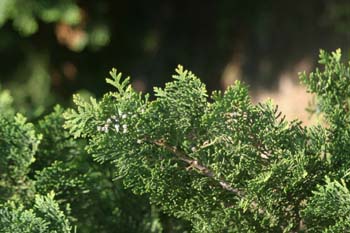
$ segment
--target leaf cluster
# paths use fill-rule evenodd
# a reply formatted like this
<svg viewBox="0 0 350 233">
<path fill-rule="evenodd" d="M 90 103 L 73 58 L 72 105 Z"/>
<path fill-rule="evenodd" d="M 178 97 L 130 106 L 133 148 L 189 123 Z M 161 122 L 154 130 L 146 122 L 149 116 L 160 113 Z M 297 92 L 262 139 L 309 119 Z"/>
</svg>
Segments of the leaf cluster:
<svg viewBox="0 0 350 233">
<path fill-rule="evenodd" d="M 204 85 L 195 75 L 179 66 L 171 82 L 166 84 L 164 88 L 154 88 L 155 99 L 151 101 L 148 96 L 136 92 L 127 84 L 128 80 L 121 82 L 121 75 L 112 70 L 112 79 L 107 81 L 118 89 L 114 92 L 107 93 L 99 102 L 93 99 L 90 103 L 76 99 L 77 110 L 70 110 L 65 113 L 65 126 L 71 133 L 88 139 L 87 150 L 98 162 L 113 164 L 116 177 L 121 179 L 126 187 L 132 189 L 135 194 L 149 194 L 150 201 L 160 207 L 164 212 L 191 222 L 194 232 L 262 232 L 319 231 L 335 231 L 346 227 L 347 208 L 337 209 L 333 203 L 340 203 L 347 198 L 346 191 L 347 180 L 344 176 L 348 172 L 349 124 L 348 104 L 349 88 L 349 66 L 342 63 L 339 50 L 330 54 L 320 51 L 320 64 L 324 66 L 324 70 L 317 70 L 308 76 L 301 74 L 301 79 L 311 92 L 315 93 L 318 99 L 317 106 L 325 116 L 326 125 L 320 125 L 305 127 L 299 120 L 287 121 L 277 107 L 270 101 L 254 105 L 251 101 L 246 87 L 238 82 L 224 92 L 215 92 L 209 96 Z M 343 218 L 327 215 L 328 207 L 333 207 L 328 212 L 340 214 Z M 324 197 L 335 198 L 329 200 L 329 205 L 323 204 Z M 335 179 L 332 184 L 327 177 Z M 343 177 L 345 182 L 337 182 Z M 332 195 L 325 194 L 330 191 Z M 339 190 L 343 190 L 344 196 Z"/>
</svg>

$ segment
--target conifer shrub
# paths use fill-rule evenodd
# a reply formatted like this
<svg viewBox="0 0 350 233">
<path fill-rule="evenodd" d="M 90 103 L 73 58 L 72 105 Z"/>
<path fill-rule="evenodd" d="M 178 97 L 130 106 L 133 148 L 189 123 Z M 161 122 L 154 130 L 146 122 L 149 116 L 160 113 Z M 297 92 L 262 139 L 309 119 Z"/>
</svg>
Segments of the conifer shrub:
<svg viewBox="0 0 350 233">
<path fill-rule="evenodd" d="M 93 232 L 105 233 L 117 231 L 122 233 L 145 232 L 166 232 L 166 228 L 171 226 L 171 232 L 186 232 L 190 225 L 162 214 L 155 206 L 150 204 L 145 196 L 134 195 L 131 191 L 123 188 L 120 181 L 114 179 L 112 165 L 107 163 L 98 165 L 84 150 L 86 143 L 84 139 L 76 140 L 63 128 L 64 120 L 63 116 L 64 108 L 56 106 L 53 112 L 32 123 L 28 123 L 24 116 L 16 114 L 11 104 L 12 99 L 8 92 L 3 90 L 0 94 L 0 214 L 0 233 L 45 232 Z"/>
<path fill-rule="evenodd" d="M 122 179 L 124 186 L 137 194 L 149 194 L 150 201 L 158 206 L 166 213 L 191 222 L 194 232 L 287 232 L 296 231 L 319 232 L 345 232 L 349 224 L 349 210 L 347 206 L 350 198 L 347 186 L 349 177 L 350 119 L 349 111 L 350 81 L 350 66 L 341 62 L 341 54 L 339 50 L 330 54 L 320 51 L 320 63 L 323 67 L 308 75 L 301 73 L 301 80 L 317 98 L 317 107 L 325 123 L 305 128 L 299 120 L 287 121 L 272 102 L 268 101 L 256 105 L 252 104 L 246 86 L 238 82 L 224 92 L 217 91 L 209 95 L 203 83 L 192 73 L 181 66 L 177 68 L 172 82 L 166 84 L 164 88 L 154 88 L 155 99 L 151 100 L 148 94 L 144 95 L 133 90 L 129 83 L 129 78 L 122 80 L 122 76 L 115 69 L 111 71 L 111 79 L 106 80 L 117 89 L 106 94 L 99 100 L 84 101 L 75 95 L 76 110 L 68 110 L 65 114 L 66 121 L 65 126 L 76 138 L 88 138 L 87 151 L 97 162 L 113 164 L 116 177 Z"/>
<path fill-rule="evenodd" d="M 1 205 L 0 214 L 0 226 L 1 232 L 26 233 L 66 233 L 73 232 L 73 229 L 64 213 L 59 208 L 58 203 L 54 199 L 54 193 L 52 192 L 45 196 L 36 195 L 34 205 L 29 209 L 24 209 L 23 204 L 16 204 L 11 201 L 6 202 L 5 204 Z"/>
<path fill-rule="evenodd" d="M 62 204 L 69 204 L 72 208 L 71 212 L 66 214 L 71 217 L 72 223 L 76 225 L 79 232 L 95 232 L 106 233 L 116 231 L 123 233 L 134 232 L 160 232 L 162 228 L 160 221 L 162 221 L 157 209 L 150 205 L 147 198 L 135 195 L 129 190 L 124 189 L 120 182 L 114 180 L 113 167 L 110 163 L 98 164 L 85 152 L 84 148 L 86 144 L 85 140 L 79 140 L 75 139 L 63 128 L 64 120 L 62 116 L 64 110 L 60 107 L 56 106 L 53 112 L 39 121 L 37 125 L 37 130 L 43 137 L 36 155 L 36 160 L 32 166 L 34 172 L 33 177 L 35 181 L 35 189 L 39 194 L 44 195 L 52 190 L 56 193 L 56 199 Z"/>
<path fill-rule="evenodd" d="M 194 74 L 178 65 L 172 82 L 167 83 L 164 88 L 154 88 L 154 97 L 137 92 L 130 85 L 129 78 L 124 79 L 114 68 L 108 81 L 115 89 L 98 100 L 91 98 L 87 100 L 77 95 L 73 96 L 77 108 L 65 110 L 58 106 L 49 114 L 36 122 L 28 123 L 23 116 L 14 113 L 8 93 L 0 92 L 0 232 L 211 232 L 347 232 L 350 226 L 349 158 L 350 149 L 350 64 L 341 62 L 341 54 L 338 50 L 331 53 L 320 51 L 320 67 L 310 74 L 300 73 L 300 80 L 317 99 L 313 111 L 320 119 L 318 125 L 304 126 L 299 120 L 287 121 L 271 100 L 256 105 L 252 103 L 246 86 L 239 82 L 222 92 L 207 93 L 205 86 Z"/>
</svg>

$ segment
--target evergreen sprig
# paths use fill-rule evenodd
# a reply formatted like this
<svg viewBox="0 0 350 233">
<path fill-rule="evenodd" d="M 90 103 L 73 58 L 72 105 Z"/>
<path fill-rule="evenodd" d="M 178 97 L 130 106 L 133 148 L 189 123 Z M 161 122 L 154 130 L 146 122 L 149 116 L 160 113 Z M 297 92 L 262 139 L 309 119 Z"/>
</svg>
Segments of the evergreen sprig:
<svg viewBox="0 0 350 233">
<path fill-rule="evenodd" d="M 195 232 L 280 232 L 303 231 L 313 232 L 324 231 L 336 232 L 336 229 L 345 229 L 348 213 L 345 205 L 343 209 L 336 209 L 332 202 L 325 206 L 324 201 L 332 197 L 335 203 L 348 202 L 347 177 L 340 183 L 335 180 L 332 184 L 327 177 L 338 179 L 342 178 L 349 168 L 347 156 L 349 148 L 349 119 L 348 109 L 350 86 L 349 66 L 341 63 L 340 49 L 330 54 L 320 51 L 320 64 L 324 66 L 324 70 L 318 69 L 308 77 L 301 73 L 301 79 L 311 92 L 315 93 L 318 99 L 317 106 L 325 116 L 328 126 L 321 125 L 306 127 L 298 120 L 287 121 L 270 100 L 256 105 L 252 104 L 246 87 L 238 81 L 224 92 L 216 91 L 209 97 L 204 85 L 195 75 L 179 66 L 171 82 L 166 84 L 164 88 L 154 88 L 155 99 L 150 101 L 148 97 L 134 91 L 128 84 L 129 79 L 122 81 L 121 75 L 112 70 L 112 84 L 117 88 L 116 92 L 108 93 L 99 101 L 91 103 L 76 101 L 78 109 L 87 109 L 78 113 L 73 110 L 67 110 L 65 127 L 88 138 L 87 150 L 98 162 L 108 162 L 114 165 L 117 178 L 121 178 L 125 186 L 140 194 L 148 193 L 151 202 L 157 204 L 166 213 L 191 221 Z M 328 206 L 334 208 L 329 211 L 343 217 L 335 217 L 331 214 L 327 216 Z M 77 119 L 84 123 L 75 131 Z"/>
<path fill-rule="evenodd" d="M 50 192 L 47 196 L 43 196 L 37 195 L 35 198 L 35 202 L 31 209 L 25 209 L 22 204 L 17 204 L 11 201 L 10 201 L 0 206 L 0 232 L 13 233 L 67 233 L 72 232 L 73 229 L 70 224 L 68 220 L 64 214 L 59 208 L 58 204 L 54 200 L 54 193 Z"/>
<path fill-rule="evenodd" d="M 308 75 L 301 73 L 301 80 L 316 97 L 316 108 L 322 123 L 306 127 L 299 120 L 287 121 L 276 105 L 270 100 L 257 104 L 252 103 L 246 86 L 238 81 L 224 92 L 216 91 L 209 95 L 203 83 L 192 73 L 179 66 L 171 82 L 167 83 L 164 88 L 155 88 L 153 100 L 149 95 L 136 92 L 130 84 L 129 78 L 125 79 L 114 68 L 108 81 L 117 91 L 107 93 L 99 100 L 92 98 L 86 101 L 78 95 L 73 97 L 77 108 L 65 110 L 60 107 L 34 124 L 28 123 L 22 115 L 14 115 L 9 94 L 0 94 L 0 232 L 71 232 L 75 224 L 78 232 L 110 232 L 117 229 L 121 232 L 186 232 L 190 229 L 195 232 L 346 232 L 349 227 L 350 199 L 349 189 L 350 117 L 349 113 L 350 79 L 350 64 L 342 63 L 340 50 L 330 53 L 320 51 L 320 63 L 322 67 Z"/>
</svg>

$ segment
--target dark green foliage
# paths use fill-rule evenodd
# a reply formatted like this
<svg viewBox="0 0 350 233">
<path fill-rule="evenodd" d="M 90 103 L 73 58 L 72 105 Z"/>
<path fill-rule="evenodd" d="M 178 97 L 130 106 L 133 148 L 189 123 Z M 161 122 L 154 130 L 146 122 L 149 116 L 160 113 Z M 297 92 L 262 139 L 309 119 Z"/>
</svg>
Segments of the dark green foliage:
<svg viewBox="0 0 350 233">
<path fill-rule="evenodd" d="M 113 69 L 107 82 L 115 87 L 117 91 L 106 93 L 100 101 L 93 98 L 87 101 L 78 95 L 73 97 L 78 109 L 64 110 L 57 105 L 52 113 L 44 117 L 34 124 L 28 123 L 22 115 L 14 115 L 10 96 L 4 92 L 0 93 L 0 193 L 0 232 L 71 232 L 75 229 L 79 232 L 221 232 L 348 232 L 350 217 L 349 167 L 350 129 L 349 101 L 350 91 L 350 67 L 341 62 L 340 50 L 330 54 L 320 51 L 320 62 L 324 67 L 309 75 L 301 74 L 301 80 L 316 97 L 315 111 L 322 120 L 322 124 L 306 127 L 299 121 L 287 121 L 270 100 L 256 105 L 252 104 L 246 87 L 238 81 L 224 92 L 217 91 L 209 95 L 204 85 L 195 75 L 179 66 L 171 82 L 163 88 L 154 88 L 155 99 L 137 92 L 129 85 L 129 78 L 122 80 L 122 75 Z"/>
<path fill-rule="evenodd" d="M 120 181 L 114 180 L 113 166 L 107 163 L 99 165 L 84 151 L 86 140 L 75 140 L 63 127 L 63 109 L 57 105 L 52 113 L 44 117 L 35 124 L 26 123 L 24 117 L 20 115 L 14 116 L 10 103 L 11 99 L 7 92 L 1 92 L 0 97 L 0 107 L 2 111 L 0 117 L 0 166 L 1 170 L 0 185 L 0 214 L 2 218 L 0 222 L 0 232 L 71 232 L 71 225 L 75 226 L 78 232 L 112 232 L 116 231 L 128 233 L 137 232 L 161 232 L 164 228 L 164 232 L 183 232 L 189 227 L 183 222 L 162 214 L 154 206 L 150 205 L 147 198 L 143 196 L 136 196 L 129 191 L 124 189 Z M 72 210 L 67 206 L 75 206 Z"/>
<path fill-rule="evenodd" d="M 21 205 L 16 204 L 13 202 L 8 202 L 2 205 L 0 203 L 0 232 L 5 233 L 67 233 L 72 232 L 72 228 L 69 222 L 62 211 L 59 208 L 58 204 L 54 200 L 54 193 L 51 193 L 46 196 L 42 196 L 38 195 L 35 198 L 35 202 L 31 209 L 26 209 Z"/>
<path fill-rule="evenodd" d="M 60 209 L 57 203 L 54 199 L 54 193 L 52 192 L 46 196 L 35 195 L 34 181 L 27 176 L 31 171 L 31 166 L 35 159 L 35 155 L 38 151 L 38 146 L 42 138 L 42 136 L 36 132 L 33 124 L 27 123 L 25 118 L 21 115 L 13 115 L 14 110 L 10 106 L 11 99 L 6 91 L 0 94 L 0 109 L 2 110 L 0 116 L 0 232 L 8 233 L 37 232 L 49 232 L 53 233 L 64 232 L 71 232 L 72 228 L 68 220 Z"/>
<path fill-rule="evenodd" d="M 315 233 L 324 228 L 328 232 L 341 232 L 348 228 L 349 222 L 347 219 L 349 215 L 349 210 L 346 203 L 350 201 L 349 190 L 348 192 L 349 182 L 348 176 L 350 164 L 349 160 L 350 136 L 350 129 L 349 125 L 350 121 L 349 107 L 350 85 L 350 65 L 341 61 L 341 51 L 338 50 L 330 54 L 321 50 L 319 63 L 325 65 L 323 70 L 317 69 L 307 77 L 304 72 L 301 76 L 301 80 L 306 83 L 309 91 L 317 94 L 317 103 L 316 108 L 323 116 L 325 123 L 325 128 L 323 133 L 318 135 L 323 137 L 322 141 L 320 145 L 321 151 L 320 156 L 326 165 L 324 169 L 327 173 L 324 185 L 318 187 L 310 201 L 310 206 L 307 207 L 304 213 L 306 218 L 312 225 Z M 321 224 L 319 226 L 315 223 Z"/>
<path fill-rule="evenodd" d="M 315 126 L 305 127 L 297 120 L 288 122 L 270 101 L 256 105 L 252 104 L 245 86 L 238 82 L 223 93 L 215 91 L 209 99 L 204 86 L 193 74 L 179 66 L 176 71 L 173 82 L 166 84 L 165 88 L 155 88 L 156 100 L 150 101 L 148 97 L 134 91 L 128 83 L 128 79 L 121 81 L 121 76 L 114 69 L 111 73 L 113 79 L 107 81 L 116 87 L 118 91 L 107 93 L 100 102 L 92 98 L 89 103 L 74 97 L 79 110 L 70 110 L 66 112 L 66 126 L 74 136 L 88 138 L 87 150 L 97 161 L 111 163 L 114 167 L 116 177 L 122 179 L 125 186 L 138 194 L 148 194 L 152 203 L 158 204 L 164 212 L 192 222 L 194 232 L 286 232 L 297 231 L 320 232 L 342 232 L 348 225 L 348 209 L 345 203 L 349 201 L 347 185 L 349 136 L 348 96 L 350 96 L 349 67 L 340 62 L 340 51 L 329 54 L 321 51 L 320 62 L 326 68 L 311 74 L 309 78 L 302 74 L 302 79 L 309 89 L 317 95 L 317 107 L 325 116 L 326 126 Z M 342 182 L 331 182 L 328 177 L 336 179 L 344 178 Z"/>
<path fill-rule="evenodd" d="M 350 225 L 350 205 L 349 207 L 350 194 L 346 184 L 343 179 L 341 182 L 336 181 L 332 181 L 326 176 L 326 184 L 317 188 L 319 189 L 315 191 L 313 196 L 308 204 L 307 208 L 303 211 L 306 221 L 312 226 L 307 230 L 310 232 L 318 232 L 322 231 L 329 232 L 345 232 L 349 229 Z"/>
<path fill-rule="evenodd" d="M 303 183 L 309 171 L 313 172 L 311 164 L 317 163 L 317 158 L 305 157 L 307 134 L 306 129 L 300 126 L 300 122 L 285 122 L 275 108 L 269 103 L 253 106 L 250 101 L 246 88 L 238 83 L 223 94 L 218 92 L 213 94 L 213 103 L 208 102 L 205 88 L 193 74 L 179 67 L 172 83 L 167 84 L 164 89 L 156 88 L 155 92 L 157 97 L 155 101 L 150 102 L 124 84 L 120 84 L 120 76 L 112 72 L 118 92 L 106 94 L 100 103 L 92 99 L 90 104 L 77 100 L 78 112 L 73 110 L 67 113 L 67 125 L 76 136 L 90 137 L 88 151 L 99 161 L 111 161 L 116 167 L 117 176 L 123 178 L 124 184 L 138 193 L 149 193 L 151 201 L 161 206 L 164 211 L 192 222 L 196 231 L 215 232 L 253 230 L 259 231 L 264 230 L 276 231 L 282 228 L 289 229 L 297 228 L 299 204 L 306 197 L 298 193 L 305 188 L 311 193 L 312 188 Z M 292 206 L 289 211 L 285 211 L 286 206 Z"/>
<path fill-rule="evenodd" d="M 308 84 L 308 90 L 313 93 L 317 93 L 317 110 L 322 113 L 327 125 L 327 144 L 325 145 L 325 153 L 328 153 L 328 156 L 333 157 L 331 160 L 331 165 L 336 173 L 337 178 L 342 177 L 347 171 L 350 165 L 348 157 L 350 150 L 349 144 L 350 129 L 349 125 L 350 121 L 350 116 L 349 112 L 350 106 L 350 84 L 349 80 L 350 76 L 350 69 L 349 64 L 345 64 L 340 61 L 341 57 L 341 52 L 338 50 L 329 55 L 325 51 L 321 51 L 320 56 L 320 63 L 324 65 L 324 70 L 315 69 L 317 70 L 310 74 L 308 79 L 305 74 L 302 74 L 301 78 L 303 82 Z"/>
<path fill-rule="evenodd" d="M 145 198 L 132 195 L 129 191 L 123 189 L 119 183 L 113 180 L 113 173 L 110 165 L 106 164 L 98 166 L 84 150 L 84 140 L 74 140 L 63 127 L 64 120 L 62 116 L 63 112 L 62 108 L 57 106 L 54 112 L 48 115 L 38 122 L 38 131 L 44 136 L 39 148 L 36 161 L 33 165 L 35 172 L 35 186 L 37 192 L 44 194 L 53 189 L 56 193 L 56 199 L 61 203 L 70 204 L 74 207 L 71 214 L 79 232 L 111 232 L 115 230 L 119 232 L 157 232 L 162 228 L 158 218 L 157 210 L 152 210 Z"/>
<path fill-rule="evenodd" d="M 30 170 L 29 166 L 33 163 L 35 159 L 34 156 L 41 138 L 41 136 L 36 133 L 32 124 L 26 122 L 26 118 L 21 115 L 11 116 L 0 115 L 0 172 L 0 191 L 1 195 L 0 198 L 1 202 L 10 199 L 17 199 L 26 198 L 28 194 L 26 192 L 31 189 L 31 182 L 27 176 Z"/>
</svg>

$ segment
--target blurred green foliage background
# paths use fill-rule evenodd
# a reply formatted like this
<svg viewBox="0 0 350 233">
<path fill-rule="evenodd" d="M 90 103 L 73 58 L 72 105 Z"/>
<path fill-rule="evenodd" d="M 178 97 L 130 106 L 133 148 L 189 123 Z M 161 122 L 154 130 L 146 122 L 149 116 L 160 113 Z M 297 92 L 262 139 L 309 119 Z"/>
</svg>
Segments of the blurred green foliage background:
<svg viewBox="0 0 350 233">
<path fill-rule="evenodd" d="M 155 85 L 161 85 L 166 82 L 173 68 L 180 63 L 192 70 L 208 85 L 209 90 L 223 88 L 237 78 L 244 80 L 254 88 L 274 88 L 282 71 L 297 64 L 306 57 L 315 62 L 320 47 L 329 50 L 341 47 L 346 58 L 349 50 L 350 34 L 350 5 L 348 1 L 332 0 L 289 1 L 268 0 L 264 1 L 240 0 L 224 0 L 216 1 L 152 0 L 148 1 L 104 0 L 96 1 L 85 0 L 0 0 L 0 83 L 3 89 L 9 89 L 14 98 L 15 107 L 34 119 L 55 103 L 68 104 L 72 93 L 79 92 L 100 96 L 108 87 L 103 80 L 110 68 L 115 66 L 126 74 L 132 76 L 135 89 L 146 90 Z"/>
</svg>

